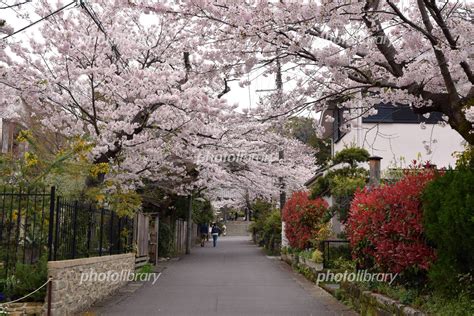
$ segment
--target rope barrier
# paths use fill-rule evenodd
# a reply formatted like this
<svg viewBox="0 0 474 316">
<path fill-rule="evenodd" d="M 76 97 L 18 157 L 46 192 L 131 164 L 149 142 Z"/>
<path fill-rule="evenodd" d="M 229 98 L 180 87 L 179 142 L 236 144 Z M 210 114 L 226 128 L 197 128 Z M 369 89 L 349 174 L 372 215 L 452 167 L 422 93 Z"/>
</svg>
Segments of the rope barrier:
<svg viewBox="0 0 474 316">
<path fill-rule="evenodd" d="M 3 305 L 7 304 L 14 303 L 24 299 L 32 295 L 37 292 L 45 286 L 51 281 L 52 281 L 52 278 L 49 278 L 45 283 L 38 288 L 32 292 L 18 299 L 8 302 L 0 303 L 0 309 Z"/>
</svg>

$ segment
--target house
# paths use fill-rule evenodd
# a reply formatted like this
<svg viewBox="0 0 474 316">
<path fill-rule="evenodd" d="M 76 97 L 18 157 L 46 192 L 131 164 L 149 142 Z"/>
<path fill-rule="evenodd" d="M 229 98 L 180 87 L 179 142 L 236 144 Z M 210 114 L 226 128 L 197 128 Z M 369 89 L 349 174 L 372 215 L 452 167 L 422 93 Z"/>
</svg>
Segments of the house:
<svg viewBox="0 0 474 316">
<path fill-rule="evenodd" d="M 360 109 L 354 110 L 349 116 L 347 110 L 341 108 L 334 104 L 327 109 L 321 116 L 324 132 L 323 137 L 331 139 L 332 149 L 332 156 L 346 147 L 354 146 L 366 149 L 372 156 L 368 163 L 360 166 L 369 169 L 370 176 L 366 183 L 378 182 L 375 178 L 380 179 L 382 173 L 392 168 L 407 168 L 413 159 L 431 162 L 439 168 L 454 166 L 455 160 L 452 154 L 457 151 L 463 151 L 464 140 L 459 134 L 443 121 L 441 113 L 433 112 L 425 116 L 416 114 L 409 106 L 381 103 L 375 106 L 375 111 L 371 115 L 363 116 Z M 316 184 L 319 178 L 325 175 L 331 170 L 341 168 L 341 164 L 319 169 L 315 175 L 306 181 L 305 186 L 309 189 Z M 345 229 L 342 224 L 335 215 L 331 220 L 332 231 L 337 234 Z M 331 207 L 335 202 L 333 196 L 323 196 Z"/>
<path fill-rule="evenodd" d="M 381 103 L 375 106 L 377 113 L 365 117 L 359 113 L 350 113 L 351 119 L 345 118 L 347 111 L 335 105 L 331 106 L 321 115 L 322 125 L 324 129 L 324 137 L 332 139 L 332 154 L 341 150 L 346 146 L 355 146 L 367 149 L 371 155 L 383 158 L 381 162 L 381 171 L 396 167 L 400 168 L 407 167 L 413 159 L 428 161 L 440 168 L 454 165 L 456 159 L 451 155 L 455 152 L 463 150 L 464 140 L 460 135 L 442 120 L 442 114 L 434 111 L 427 117 L 414 113 L 410 107 L 405 105 L 394 105 L 386 103 Z M 326 120 L 329 115 L 330 120 Z"/>
<path fill-rule="evenodd" d="M 25 129 L 21 124 L 13 120 L 6 119 L 0 117 L 0 154 L 11 154 L 15 157 L 19 157 L 23 153 L 27 151 L 26 144 L 17 142 L 16 140 L 21 130 Z"/>
</svg>

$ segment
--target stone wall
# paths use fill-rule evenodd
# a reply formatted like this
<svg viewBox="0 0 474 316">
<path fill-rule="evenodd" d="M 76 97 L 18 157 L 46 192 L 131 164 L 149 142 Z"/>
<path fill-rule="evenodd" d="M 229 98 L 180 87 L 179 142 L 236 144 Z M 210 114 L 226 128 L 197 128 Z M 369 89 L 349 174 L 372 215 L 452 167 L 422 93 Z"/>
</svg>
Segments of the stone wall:
<svg viewBox="0 0 474 316">
<path fill-rule="evenodd" d="M 323 263 L 316 263 L 304 257 L 293 254 L 281 253 L 281 260 L 285 262 L 292 267 L 302 274 L 310 281 L 314 282 L 317 280 L 318 274 L 323 272 Z"/>
<path fill-rule="evenodd" d="M 228 221 L 225 223 L 226 227 L 226 236 L 250 236 L 249 228 L 251 223 L 251 222 L 247 221 Z"/>
<path fill-rule="evenodd" d="M 355 284 L 346 282 L 341 282 L 341 294 L 345 299 L 350 300 L 362 316 L 383 315 L 417 316 L 425 316 L 426 314 L 409 306 L 402 304 L 397 301 L 380 294 L 367 291 L 363 291 L 356 286 Z"/>
<path fill-rule="evenodd" d="M 123 275 L 123 271 L 130 271 L 134 272 L 135 258 L 134 253 L 107 256 L 48 262 L 48 273 L 52 280 L 52 286 L 51 315 L 55 316 L 72 315 L 86 309 L 96 302 L 110 295 L 126 284 L 127 280 L 113 281 L 115 282 L 101 280 L 97 279 L 93 281 L 81 282 L 81 276 L 83 272 L 87 273 L 92 270 L 97 273 L 112 273 L 116 272 Z M 47 301 L 44 308 L 47 309 Z"/>
<path fill-rule="evenodd" d="M 24 302 L 20 303 L 13 303 L 5 304 L 0 307 L 0 311 L 0 315 L 4 315 L 1 312 L 6 312 L 6 315 L 13 316 L 38 316 L 42 315 L 43 311 L 43 303 L 37 302 Z"/>
</svg>

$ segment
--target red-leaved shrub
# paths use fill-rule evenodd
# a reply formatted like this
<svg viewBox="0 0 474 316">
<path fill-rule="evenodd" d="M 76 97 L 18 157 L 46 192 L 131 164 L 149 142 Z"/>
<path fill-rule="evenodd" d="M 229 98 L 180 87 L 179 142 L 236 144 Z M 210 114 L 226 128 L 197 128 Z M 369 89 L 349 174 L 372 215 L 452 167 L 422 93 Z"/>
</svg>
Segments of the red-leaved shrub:
<svg viewBox="0 0 474 316">
<path fill-rule="evenodd" d="M 328 206 L 327 202 L 320 198 L 315 200 L 309 200 L 309 193 L 304 191 L 299 191 L 293 193 L 290 199 L 286 203 L 283 210 L 283 221 L 285 221 L 285 233 L 290 246 L 297 249 L 304 249 L 311 246 L 311 240 L 314 239 L 323 224 L 322 219 L 324 214 L 327 210 Z"/>
<path fill-rule="evenodd" d="M 423 231 L 422 220 L 423 211 L 422 210 L 420 196 L 427 183 L 434 178 L 434 172 L 429 169 L 407 173 L 399 182 L 375 188 L 362 190 L 357 192 L 352 202 L 346 229 L 353 251 L 353 255 L 360 265 L 367 267 L 374 263 L 384 271 L 397 272 L 403 272 L 411 268 L 415 270 L 427 270 L 435 255 L 434 249 L 427 245 Z"/>
</svg>

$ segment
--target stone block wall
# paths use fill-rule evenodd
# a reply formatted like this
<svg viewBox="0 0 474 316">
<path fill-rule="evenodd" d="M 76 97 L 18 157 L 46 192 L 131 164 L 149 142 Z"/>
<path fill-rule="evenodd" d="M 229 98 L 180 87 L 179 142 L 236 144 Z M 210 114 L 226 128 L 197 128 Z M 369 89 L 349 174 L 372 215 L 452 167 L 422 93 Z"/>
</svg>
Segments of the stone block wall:
<svg viewBox="0 0 474 316">
<path fill-rule="evenodd" d="M 363 291 L 356 286 L 355 284 L 347 282 L 341 282 L 341 295 L 345 298 L 351 301 L 362 316 L 370 316 L 374 315 L 379 316 L 391 315 L 408 316 L 427 316 L 424 313 L 409 306 L 402 304 L 397 301 L 380 294 L 367 291 Z"/>
<path fill-rule="evenodd" d="M 51 316 L 73 315 L 86 309 L 96 302 L 101 300 L 112 294 L 128 282 L 125 280 L 118 280 L 113 282 L 98 279 L 91 281 L 83 281 L 81 285 L 81 277 L 82 273 L 88 273 L 93 270 L 96 274 L 103 273 L 118 273 L 124 275 L 123 271 L 130 271 L 134 272 L 135 264 L 135 255 L 134 253 L 107 256 L 48 262 L 48 275 L 52 278 L 51 305 Z M 45 315 L 46 313 L 48 304 L 47 299 L 44 308 Z"/>
<path fill-rule="evenodd" d="M 6 315 L 13 316 L 38 316 L 42 315 L 43 311 L 43 303 L 37 302 L 26 302 L 22 303 L 15 303 L 5 304 L 0 307 L 0 316 L 3 311 Z"/>
<path fill-rule="evenodd" d="M 228 221 L 226 224 L 226 235 L 229 236 L 250 236 L 249 228 L 251 223 L 252 222 L 242 221 L 243 222 L 237 221 Z"/>
</svg>

